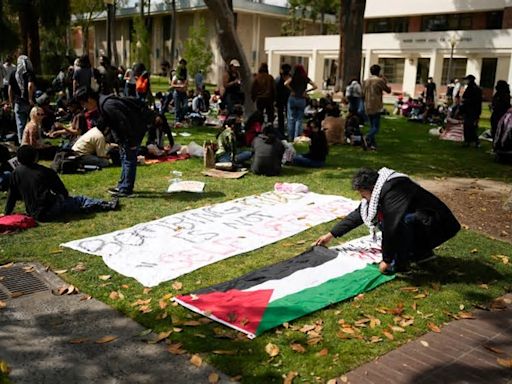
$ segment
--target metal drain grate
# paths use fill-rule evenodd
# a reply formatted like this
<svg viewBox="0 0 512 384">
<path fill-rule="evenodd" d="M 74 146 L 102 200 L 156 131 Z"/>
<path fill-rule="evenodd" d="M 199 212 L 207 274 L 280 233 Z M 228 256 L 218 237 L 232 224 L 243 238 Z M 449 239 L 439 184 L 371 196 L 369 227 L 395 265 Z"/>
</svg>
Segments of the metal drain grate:
<svg viewBox="0 0 512 384">
<path fill-rule="evenodd" d="M 3 286 L 11 295 L 16 297 L 29 294 L 48 290 L 46 284 L 30 272 L 25 271 L 22 267 L 16 265 L 10 268 L 0 268 L 0 277 L 4 277 L 0 281 L 0 286 Z M 1 289 L 0 294 L 1 296 Z"/>
<path fill-rule="evenodd" d="M 4 291 L 4 290 L 0 288 L 0 300 L 7 300 L 9 297 L 7 293 L 5 292 Z"/>
</svg>

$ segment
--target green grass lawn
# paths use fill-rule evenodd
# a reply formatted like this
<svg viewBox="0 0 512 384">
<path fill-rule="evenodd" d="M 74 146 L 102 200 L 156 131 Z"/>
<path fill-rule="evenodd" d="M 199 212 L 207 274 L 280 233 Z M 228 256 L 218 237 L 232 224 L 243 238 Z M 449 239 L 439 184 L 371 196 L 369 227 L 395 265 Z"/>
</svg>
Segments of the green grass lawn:
<svg viewBox="0 0 512 384">
<path fill-rule="evenodd" d="M 276 181 L 302 182 L 315 192 L 358 198 L 350 188 L 350 178 L 359 167 L 390 167 L 415 177 L 440 178 L 449 176 L 486 178 L 508 182 L 512 182 L 512 166 L 494 163 L 487 141 L 481 149 L 463 148 L 457 143 L 440 141 L 428 135 L 429 126 L 409 123 L 402 119 L 383 119 L 379 140 L 379 152 L 363 152 L 359 148 L 333 145 L 325 168 L 317 170 L 285 167 L 280 177 L 263 177 L 250 174 L 239 180 L 227 180 L 207 178 L 201 175 L 202 161 L 197 159 L 139 167 L 136 185 L 137 198 L 123 199 L 120 211 L 88 215 L 76 219 L 41 225 L 36 228 L 17 234 L 0 237 L 0 264 L 12 261 L 38 261 L 54 270 L 68 270 L 60 276 L 85 293 L 105 302 L 147 327 L 159 332 L 181 328 L 180 332 L 173 330 L 167 342 L 181 343 L 186 351 L 199 354 L 218 369 L 247 383 L 281 383 L 283 375 L 295 370 L 299 375 L 294 382 L 326 382 L 428 331 L 433 324 L 441 327 L 461 310 L 469 311 L 476 305 L 486 305 L 494 298 L 511 289 L 512 267 L 493 255 L 511 256 L 510 245 L 464 229 L 459 234 L 436 251 L 440 257 L 409 279 L 396 279 L 366 294 L 358 300 L 348 300 L 292 322 L 288 328 L 280 327 L 251 341 L 217 323 L 188 326 L 182 322 L 199 317 L 186 310 L 170 304 L 162 310 L 159 305 L 161 298 L 184 293 L 234 278 L 260 267 L 290 258 L 304 251 L 310 242 L 330 229 L 333 223 L 322 225 L 275 244 L 204 267 L 178 279 L 183 285 L 179 290 L 172 287 L 173 281 L 163 283 L 149 291 L 134 280 L 120 275 L 107 268 L 101 258 L 58 247 L 62 242 L 105 233 L 193 208 L 271 190 Z M 121 171 L 118 167 L 81 175 L 66 175 L 62 177 L 71 194 L 84 194 L 95 197 L 107 198 L 106 189 L 115 185 Z M 205 194 L 165 194 L 172 169 L 182 171 L 184 179 L 206 181 Z M 187 128 L 192 137 L 176 137 L 177 142 L 185 144 L 192 140 L 200 143 L 215 136 L 214 128 Z M 314 323 L 321 325 L 322 341 L 315 345 L 307 344 L 307 335 L 295 329 Z M 352 325 L 364 316 L 372 316 L 381 320 L 372 327 L 352 327 L 353 333 L 342 332 L 341 320 Z M 149 313 L 143 313 L 131 304 L 140 299 L 151 299 Z M 269 342 L 277 345 L 281 352 L 271 359 L 264 349 Z M 414 321 L 402 331 L 390 328 L 405 319 Z M 345 237 L 350 239 L 367 234 L 361 227 Z M 305 352 L 296 352 L 290 347 L 294 343 L 303 344 Z M 80 261 L 88 268 L 81 272 L 71 271 Z M 123 299 L 109 297 L 114 290 L 124 294 Z M 99 280 L 98 275 L 112 275 L 108 281 Z M 0 204 L 5 204 L 5 194 L 1 194 Z M 417 291 L 400 289 L 415 286 Z M 394 319 L 399 312 L 403 319 Z"/>
</svg>

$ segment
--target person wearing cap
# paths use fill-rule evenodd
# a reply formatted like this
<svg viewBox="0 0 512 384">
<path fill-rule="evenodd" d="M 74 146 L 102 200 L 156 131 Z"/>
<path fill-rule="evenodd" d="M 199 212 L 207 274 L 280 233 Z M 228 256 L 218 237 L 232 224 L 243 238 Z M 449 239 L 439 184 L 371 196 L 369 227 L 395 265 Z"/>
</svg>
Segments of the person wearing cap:
<svg viewBox="0 0 512 384">
<path fill-rule="evenodd" d="M 478 127 L 478 123 L 482 108 L 482 90 L 475 82 L 475 77 L 469 73 L 464 79 L 468 83 L 462 97 L 462 109 L 464 117 L 464 147 L 474 143 L 476 148 L 480 147 L 480 143 L 477 132 Z"/>
<path fill-rule="evenodd" d="M 241 76 L 239 71 L 240 65 L 239 61 L 236 59 L 232 59 L 227 70 L 224 74 L 223 81 L 224 92 L 223 97 L 227 110 L 230 115 L 234 110 L 235 105 L 243 104 L 244 100 L 244 95 L 241 86 Z"/>
<path fill-rule="evenodd" d="M 18 148 L 17 157 L 20 165 L 15 168 L 10 179 L 10 187 L 4 211 L 6 215 L 13 213 L 17 200 L 23 200 L 28 215 L 39 221 L 50 221 L 58 219 L 69 213 L 85 213 L 114 210 L 120 205 L 117 197 L 110 202 L 85 196 L 71 196 L 56 172 L 51 169 L 37 163 L 38 153 L 36 149 L 29 145 L 23 145 Z"/>
</svg>

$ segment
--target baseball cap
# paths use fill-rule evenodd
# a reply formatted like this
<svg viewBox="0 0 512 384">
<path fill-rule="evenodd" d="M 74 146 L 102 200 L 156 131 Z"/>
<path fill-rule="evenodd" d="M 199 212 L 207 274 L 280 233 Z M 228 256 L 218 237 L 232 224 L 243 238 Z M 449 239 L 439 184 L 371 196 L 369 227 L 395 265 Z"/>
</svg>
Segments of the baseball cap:
<svg viewBox="0 0 512 384">
<path fill-rule="evenodd" d="M 240 64 L 238 60 L 234 59 L 233 59 L 230 61 L 230 65 L 237 67 L 240 67 Z"/>
</svg>

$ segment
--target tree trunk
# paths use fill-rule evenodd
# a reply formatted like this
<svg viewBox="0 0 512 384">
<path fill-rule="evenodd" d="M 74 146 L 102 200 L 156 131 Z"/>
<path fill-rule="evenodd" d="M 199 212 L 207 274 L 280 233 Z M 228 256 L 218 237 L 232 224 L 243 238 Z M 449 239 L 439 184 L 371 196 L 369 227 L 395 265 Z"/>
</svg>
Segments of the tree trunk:
<svg viewBox="0 0 512 384">
<path fill-rule="evenodd" d="M 360 79 L 361 70 L 362 48 L 362 42 L 364 23 L 364 16 L 366 0 L 341 0 L 340 13 L 340 48 L 339 50 L 337 88 L 344 92 L 348 82 L 353 78 Z"/>
<path fill-rule="evenodd" d="M 171 40 L 170 55 L 171 53 L 170 62 L 170 69 L 174 69 L 175 54 L 176 36 L 176 16 L 177 18 L 176 11 L 176 1 L 172 0 L 172 18 L 171 23 L 172 21 L 171 28 Z"/>
<path fill-rule="evenodd" d="M 26 54 L 30 59 L 32 63 L 33 67 L 35 73 L 40 73 L 41 66 L 40 53 L 39 23 L 39 19 L 35 12 L 34 5 L 30 5 L 21 11 L 26 14 L 24 16 L 29 24 L 26 26 L 26 31 L 24 35 L 26 36 Z"/>
<path fill-rule="evenodd" d="M 321 29 L 320 34 L 322 35 L 326 35 L 326 31 L 325 16 L 325 12 L 322 11 L 320 17 Z"/>
<path fill-rule="evenodd" d="M 219 46 L 222 58 L 228 64 L 231 59 L 236 59 L 241 63 L 240 71 L 243 91 L 245 95 L 245 102 L 244 107 L 246 115 L 250 115 L 255 110 L 255 106 L 251 99 L 252 74 L 246 57 L 236 31 L 233 13 L 229 8 L 229 3 L 225 0 L 203 0 L 216 20 Z"/>
<path fill-rule="evenodd" d="M 111 36 L 113 47 L 113 54 L 111 58 L 111 63 L 116 67 L 117 67 L 118 61 L 118 54 L 116 38 L 115 25 L 116 27 L 116 16 L 117 6 L 114 2 L 111 20 Z"/>
</svg>

